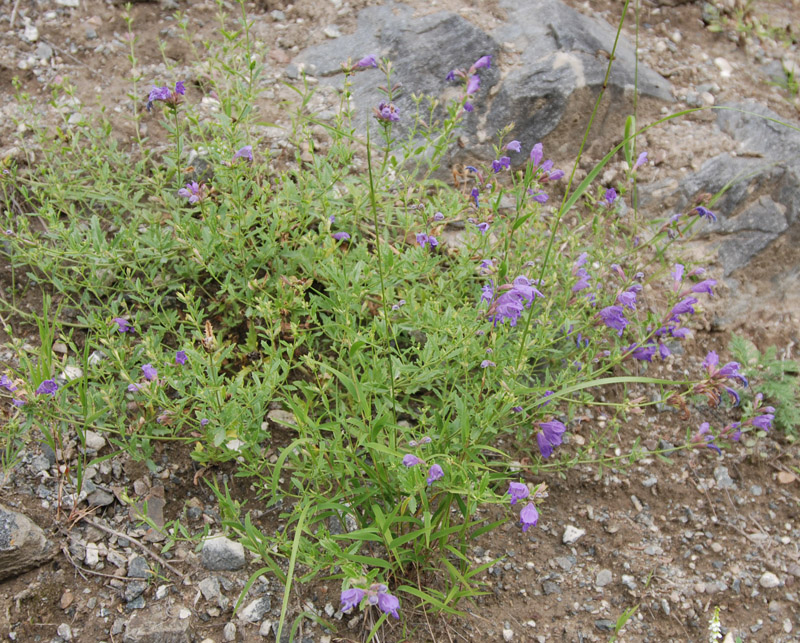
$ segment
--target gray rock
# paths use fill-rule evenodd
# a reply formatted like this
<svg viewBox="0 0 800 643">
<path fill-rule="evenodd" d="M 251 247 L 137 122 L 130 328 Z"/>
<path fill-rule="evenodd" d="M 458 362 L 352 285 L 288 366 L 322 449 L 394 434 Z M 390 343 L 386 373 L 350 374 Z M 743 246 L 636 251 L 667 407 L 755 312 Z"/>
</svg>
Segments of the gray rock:
<svg viewBox="0 0 800 643">
<path fill-rule="evenodd" d="M 270 609 L 271 605 L 271 601 L 269 596 L 263 596 L 252 601 L 238 613 L 239 618 L 244 621 L 254 623 L 261 621 Z"/>
<path fill-rule="evenodd" d="M 595 583 L 597 587 L 604 587 L 609 584 L 613 581 L 613 575 L 612 571 L 607 569 L 603 569 L 597 573 Z"/>
<path fill-rule="evenodd" d="M 563 556 L 555 558 L 555 562 L 565 571 L 568 572 L 572 569 L 576 562 L 576 558 L 570 555 L 568 556 Z"/>
<path fill-rule="evenodd" d="M 595 626 L 598 630 L 603 631 L 613 631 L 617 625 L 614 621 L 607 619 L 600 619 L 595 621 Z"/>
<path fill-rule="evenodd" d="M 190 643 L 192 639 L 192 633 L 190 627 L 190 619 L 184 619 L 170 616 L 160 608 L 138 611 L 128 622 L 125 633 L 122 639 L 123 643 Z"/>
<path fill-rule="evenodd" d="M 759 585 L 764 588 L 768 589 L 777 587 L 781 585 L 780 579 L 772 572 L 768 571 L 763 573 L 759 580 Z"/>
<path fill-rule="evenodd" d="M 730 476 L 728 468 L 721 465 L 714 469 L 714 475 L 717 487 L 721 489 L 736 489 L 736 484 Z"/>
<path fill-rule="evenodd" d="M 140 597 L 148 587 L 147 583 L 143 581 L 131 581 L 126 584 L 123 594 L 124 600 L 129 603 Z"/>
<path fill-rule="evenodd" d="M 132 558 L 128 564 L 127 573 L 128 577 L 133 578 L 139 578 L 146 579 L 150 577 L 152 573 L 148 564 L 147 559 L 142 556 L 137 555 Z"/>
<path fill-rule="evenodd" d="M 556 137 L 550 142 L 566 146 L 558 153 L 567 156 L 576 152 L 580 137 L 574 137 L 575 118 L 583 122 L 601 87 L 609 60 L 598 53 L 599 49 L 610 53 L 616 32 L 604 22 L 580 14 L 558 0 L 501 0 L 500 5 L 509 19 L 490 34 L 448 10 L 415 18 L 411 7 L 397 3 L 368 7 L 359 12 L 356 32 L 312 47 L 300 54 L 294 62 L 305 64 L 323 84 L 341 86 L 341 63 L 371 53 L 394 60 L 394 78 L 405 90 L 395 101 L 402 120 L 396 125 L 403 130 L 414 112 L 412 94 L 425 94 L 440 99 L 458 98 L 463 90 L 458 82 L 445 82 L 445 76 L 453 69 L 466 70 L 480 55 L 497 55 L 503 42 L 521 52 L 519 63 L 503 77 L 494 63 L 490 69 L 479 69 L 480 88 L 472 101 L 476 111 L 466 116 L 462 125 L 470 140 L 469 154 L 490 158 L 493 133 L 514 121 L 514 136 L 528 147 L 549 135 Z M 631 110 L 634 81 L 634 52 L 623 36 L 618 46 L 607 92 L 591 136 L 595 138 L 605 133 L 617 138 L 625 117 Z M 384 98 L 376 88 L 381 83 L 376 71 L 368 70 L 354 76 L 352 89 L 357 111 L 355 117 L 356 128 L 363 132 L 372 116 L 372 107 Z M 638 82 L 641 96 L 672 102 L 668 82 L 640 64 Z M 451 163 L 465 161 L 467 153 L 454 149 Z M 527 155 L 512 156 L 514 162 L 522 162 Z"/>
<path fill-rule="evenodd" d="M 114 498 L 113 494 L 97 487 L 95 490 L 88 494 L 87 501 L 90 506 L 98 507 L 109 506 L 114 502 Z"/>
<path fill-rule="evenodd" d="M 562 590 L 560 586 L 556 583 L 552 581 L 544 581 L 542 584 L 542 590 L 545 595 L 557 594 L 561 594 Z"/>
<path fill-rule="evenodd" d="M 234 623 L 229 622 L 224 625 L 223 631 L 223 639 L 228 642 L 235 641 L 236 637 L 237 629 Z"/>
<path fill-rule="evenodd" d="M 587 533 L 584 529 L 578 528 L 572 525 L 568 525 L 565 529 L 562 536 L 562 543 L 566 545 L 574 544 L 582 537 Z"/>
<path fill-rule="evenodd" d="M 0 580 L 14 577 L 24 572 L 39 566 L 51 559 L 55 551 L 40 528 L 24 515 L 0 505 Z"/>
<path fill-rule="evenodd" d="M 42 42 L 38 44 L 35 55 L 39 60 L 44 61 L 48 61 L 53 55 L 53 50 L 51 46 L 46 43 Z"/>
<path fill-rule="evenodd" d="M 65 641 L 71 641 L 73 638 L 73 632 L 69 624 L 63 623 L 58 626 L 57 630 L 57 634 Z"/>
<path fill-rule="evenodd" d="M 204 541 L 201 556 L 202 563 L 205 568 L 210 571 L 235 571 L 243 568 L 246 562 L 245 558 L 244 549 L 241 543 L 235 542 L 219 534 L 218 536 L 210 537 Z"/>
<path fill-rule="evenodd" d="M 634 576 L 628 575 L 622 575 L 621 580 L 626 587 L 632 591 L 635 591 L 637 588 Z"/>
</svg>

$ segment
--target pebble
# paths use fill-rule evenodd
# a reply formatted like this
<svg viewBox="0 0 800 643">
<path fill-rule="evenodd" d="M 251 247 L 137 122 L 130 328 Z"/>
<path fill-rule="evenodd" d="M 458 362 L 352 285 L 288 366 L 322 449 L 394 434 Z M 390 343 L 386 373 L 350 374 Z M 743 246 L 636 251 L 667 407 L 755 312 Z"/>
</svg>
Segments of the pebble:
<svg viewBox="0 0 800 643">
<path fill-rule="evenodd" d="M 279 9 L 275 9 L 270 12 L 271 17 L 277 22 L 284 22 L 286 19 L 285 13 Z"/>
<path fill-rule="evenodd" d="M 634 592 L 637 588 L 634 576 L 629 575 L 622 575 L 621 579 L 623 584 L 624 585 Z"/>
<path fill-rule="evenodd" d="M 727 78 L 731 77 L 733 70 L 732 66 L 725 58 L 721 57 L 714 58 L 714 63 L 720 71 L 721 78 Z"/>
<path fill-rule="evenodd" d="M 223 637 L 226 642 L 235 641 L 236 637 L 237 629 L 234 623 L 228 622 L 223 629 Z"/>
<path fill-rule="evenodd" d="M 263 637 L 269 637 L 271 633 L 272 627 L 272 620 L 266 620 L 262 622 L 259 630 L 259 634 Z"/>
<path fill-rule="evenodd" d="M 178 611 L 178 616 L 180 620 L 184 620 L 190 617 L 191 616 L 191 612 L 192 611 L 187 608 L 183 607 Z"/>
<path fill-rule="evenodd" d="M 723 550 L 723 546 L 719 543 L 715 542 L 713 542 L 710 546 L 713 552 L 718 553 L 719 553 Z"/>
<path fill-rule="evenodd" d="M 783 629 L 786 634 L 788 634 L 792 632 L 793 626 L 791 621 L 789 618 L 785 618 L 783 622 Z"/>
<path fill-rule="evenodd" d="M 728 468 L 721 465 L 714 469 L 714 476 L 716 483 L 718 489 L 736 489 L 736 484 L 730 476 Z"/>
<path fill-rule="evenodd" d="M 572 525 L 568 525 L 565 529 L 562 536 L 562 543 L 566 545 L 574 544 L 582 537 L 587 533 L 584 529 L 578 528 Z"/>
<path fill-rule="evenodd" d="M 23 33 L 23 38 L 32 44 L 38 40 L 39 36 L 38 28 L 34 25 L 30 23 L 25 25 Z"/>
<path fill-rule="evenodd" d="M 598 630 L 603 631 L 613 631 L 617 625 L 614 621 L 607 619 L 600 619 L 595 621 L 595 625 Z"/>
<path fill-rule="evenodd" d="M 263 596 L 257 599 L 256 599 L 251 602 L 239 612 L 239 618 L 248 622 L 254 623 L 262 620 L 271 607 L 271 601 L 269 596 Z"/>
<path fill-rule="evenodd" d="M 143 556 L 135 555 L 128 564 L 127 576 L 133 578 L 139 578 L 146 579 L 152 574 L 146 559 Z"/>
<path fill-rule="evenodd" d="M 65 641 L 72 641 L 73 635 L 70 625 L 66 623 L 63 623 L 58 626 L 57 630 L 57 634 Z"/>
<path fill-rule="evenodd" d="M 244 549 L 242 544 L 231 540 L 223 536 L 220 535 L 208 538 L 204 541 L 201 556 L 203 566 L 210 571 L 235 571 L 243 568 L 246 563 Z"/>
<path fill-rule="evenodd" d="M 324 28 L 322 33 L 327 37 L 331 39 L 336 39 L 341 37 L 341 33 L 338 27 L 332 25 Z"/>
<path fill-rule="evenodd" d="M 634 495 L 631 495 L 631 501 L 637 513 L 641 513 L 643 509 L 643 506 L 639 499 Z"/>
<path fill-rule="evenodd" d="M 658 478 L 655 476 L 651 476 L 644 480 L 643 479 L 642 485 L 646 488 L 650 488 L 654 486 L 658 483 Z"/>
<path fill-rule="evenodd" d="M 84 561 L 87 566 L 93 567 L 99 563 L 99 549 L 97 544 L 89 542 L 86 546 Z"/>
<path fill-rule="evenodd" d="M 503 640 L 507 642 L 512 641 L 514 634 L 513 630 L 511 629 L 504 628 L 503 631 L 502 636 L 503 634 Z"/>
<path fill-rule="evenodd" d="M 78 8 L 80 0 L 55 0 L 56 5 L 72 8 Z"/>
<path fill-rule="evenodd" d="M 595 584 L 599 587 L 603 587 L 609 584 L 613 581 L 613 573 L 607 569 L 603 569 L 596 574 L 596 579 Z"/>
<path fill-rule="evenodd" d="M 777 587 L 781 585 L 780 579 L 773 573 L 768 571 L 763 573 L 759 580 L 759 583 L 762 588 L 768 589 Z"/>
</svg>

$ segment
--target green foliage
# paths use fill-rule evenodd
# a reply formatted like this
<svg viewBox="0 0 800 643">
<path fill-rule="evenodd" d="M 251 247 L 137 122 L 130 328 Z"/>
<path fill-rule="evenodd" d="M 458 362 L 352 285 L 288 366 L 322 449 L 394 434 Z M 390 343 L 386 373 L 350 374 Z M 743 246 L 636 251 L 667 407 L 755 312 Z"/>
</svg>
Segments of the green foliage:
<svg viewBox="0 0 800 643">
<path fill-rule="evenodd" d="M 771 346 L 761 352 L 752 342 L 738 335 L 733 335 L 728 348 L 736 360 L 740 362 L 754 389 L 763 393 L 767 401 L 775 407 L 774 427 L 786 433 L 797 437 L 800 426 L 800 365 L 797 361 L 779 356 L 777 347 Z M 748 399 L 752 399 L 752 394 L 748 394 Z"/>
</svg>

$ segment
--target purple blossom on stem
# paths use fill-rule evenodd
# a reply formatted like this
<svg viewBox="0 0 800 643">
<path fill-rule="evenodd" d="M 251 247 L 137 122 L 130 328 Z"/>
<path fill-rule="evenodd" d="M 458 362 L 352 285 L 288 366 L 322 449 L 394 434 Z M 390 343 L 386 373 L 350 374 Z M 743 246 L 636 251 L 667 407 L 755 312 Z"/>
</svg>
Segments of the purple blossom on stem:
<svg viewBox="0 0 800 643">
<path fill-rule="evenodd" d="M 648 344 L 644 346 L 640 346 L 637 344 L 633 344 L 623 351 L 626 353 L 630 353 L 633 358 L 640 361 L 652 362 L 652 359 L 658 347 L 654 344 Z"/>
<path fill-rule="evenodd" d="M 433 220 L 438 222 L 444 220 L 445 216 L 442 212 L 436 212 L 433 216 Z"/>
<path fill-rule="evenodd" d="M 693 211 L 699 216 L 708 219 L 709 221 L 716 222 L 718 217 L 710 210 L 703 206 L 697 206 Z"/>
<path fill-rule="evenodd" d="M 608 327 L 618 331 L 618 335 L 621 336 L 629 322 L 624 316 L 623 309 L 620 305 L 606 307 L 599 311 L 598 315 L 602 322 Z"/>
<path fill-rule="evenodd" d="M 365 596 L 365 590 L 358 588 L 350 588 L 350 589 L 342 591 L 340 599 L 342 604 L 341 611 L 346 612 L 359 605 Z"/>
<path fill-rule="evenodd" d="M 145 379 L 149 381 L 153 381 L 157 379 L 157 369 L 153 367 L 149 362 L 141 367 Z"/>
<path fill-rule="evenodd" d="M 533 200 L 538 203 L 543 204 L 547 202 L 549 198 L 545 192 L 541 192 L 535 193 L 533 189 L 529 188 L 527 191 L 529 195 L 531 195 Z"/>
<path fill-rule="evenodd" d="M 58 389 L 58 385 L 53 379 L 44 380 L 37 388 L 35 393 L 38 395 L 49 395 L 54 396 Z"/>
<path fill-rule="evenodd" d="M 504 323 L 509 319 L 510 325 L 515 327 L 524 309 L 530 307 L 535 297 L 543 297 L 542 293 L 532 285 L 530 281 L 524 276 L 518 276 L 512 284 L 507 284 L 500 289 L 504 291 L 490 305 L 487 313 L 488 319 L 493 321 L 495 325 L 499 322 Z M 484 290 L 484 295 L 488 294 Z"/>
<path fill-rule="evenodd" d="M 765 431 L 769 431 L 772 427 L 772 423 L 774 419 L 774 413 L 767 413 L 762 415 L 755 417 L 748 421 L 749 424 L 758 429 Z"/>
<path fill-rule="evenodd" d="M 437 464 L 433 464 L 430 468 L 428 473 L 427 482 L 429 486 L 435 481 L 440 479 L 445 475 L 441 466 Z"/>
<path fill-rule="evenodd" d="M 379 122 L 388 123 L 400 121 L 400 116 L 398 111 L 394 104 L 382 100 L 377 107 L 373 108 L 375 117 Z"/>
<path fill-rule="evenodd" d="M 673 280 L 673 291 L 678 292 L 683 279 L 684 270 L 684 266 L 680 263 L 676 263 L 673 268 L 671 273 Z"/>
<path fill-rule="evenodd" d="M 679 316 L 685 314 L 694 314 L 695 310 L 694 305 L 698 303 L 698 299 L 691 297 L 686 297 L 675 305 L 668 316 L 668 321 L 679 322 Z"/>
<path fill-rule="evenodd" d="M 181 188 L 178 192 L 178 195 L 184 198 L 187 198 L 190 204 L 195 204 L 203 200 L 207 195 L 207 186 L 204 184 L 199 184 L 196 181 L 186 184 L 185 188 Z"/>
<path fill-rule="evenodd" d="M 411 468 L 424 462 L 414 454 L 406 454 L 402 460 L 402 464 L 407 467 Z"/>
<path fill-rule="evenodd" d="M 124 333 L 132 331 L 133 327 L 127 319 L 118 317 L 114 317 L 112 322 L 117 324 L 117 329 L 119 333 Z"/>
<path fill-rule="evenodd" d="M 492 56 L 490 55 L 485 55 L 481 57 L 472 65 L 471 70 L 473 72 L 476 70 L 483 68 L 490 69 Z"/>
<path fill-rule="evenodd" d="M 179 365 L 185 365 L 188 359 L 186 352 L 182 350 L 176 351 L 175 359 L 175 363 Z"/>
<path fill-rule="evenodd" d="M 489 229 L 491 225 L 487 222 L 481 222 L 476 225 L 476 226 L 483 236 L 484 236 Z"/>
<path fill-rule="evenodd" d="M 610 188 L 604 193 L 604 198 L 608 206 L 612 206 L 617 198 L 617 193 L 614 188 Z"/>
<path fill-rule="evenodd" d="M 392 305 L 392 310 L 398 310 L 403 306 L 406 304 L 406 300 L 402 299 L 400 299 L 396 303 Z"/>
<path fill-rule="evenodd" d="M 715 279 L 707 279 L 693 285 L 691 288 L 691 292 L 696 293 L 706 293 L 713 297 L 713 287 L 715 287 L 717 282 Z"/>
<path fill-rule="evenodd" d="M 530 158 L 533 163 L 534 168 L 538 167 L 542 160 L 543 156 L 543 147 L 541 141 L 533 146 L 530 154 Z"/>
<path fill-rule="evenodd" d="M 539 514 L 533 502 L 525 506 L 520 513 L 520 521 L 522 524 L 522 529 L 525 533 L 530 526 L 534 527 L 538 524 Z"/>
<path fill-rule="evenodd" d="M 512 140 L 504 146 L 504 150 L 512 151 L 518 153 L 521 151 L 521 145 L 520 141 L 516 140 Z"/>
<path fill-rule="evenodd" d="M 646 151 L 639 154 L 637 159 L 633 166 L 632 171 L 636 171 L 640 167 L 646 163 L 648 159 L 648 154 Z"/>
<path fill-rule="evenodd" d="M 456 70 L 452 70 L 446 75 L 445 80 L 448 81 L 452 81 L 455 79 L 456 75 Z"/>
<path fill-rule="evenodd" d="M 340 231 L 332 234 L 332 238 L 338 241 L 348 240 L 351 238 L 348 232 Z"/>
<path fill-rule="evenodd" d="M 364 57 L 354 64 L 354 68 L 377 68 L 378 66 L 377 60 L 375 54 L 371 54 Z"/>
<path fill-rule="evenodd" d="M 522 406 L 515 406 L 511 408 L 511 411 L 515 413 L 522 413 L 524 409 L 523 408 Z"/>
<path fill-rule="evenodd" d="M 471 196 L 474 200 L 476 208 L 477 207 L 479 207 L 479 196 L 480 192 L 478 188 L 474 187 L 471 192 Z"/>
<path fill-rule="evenodd" d="M 557 169 L 542 177 L 542 181 L 554 181 L 559 180 L 565 176 L 565 172 L 561 169 Z"/>
<path fill-rule="evenodd" d="M 710 427 L 708 422 L 705 422 L 700 425 L 698 432 L 694 438 L 695 441 L 701 443 L 715 451 L 721 455 L 721 450 L 714 442 L 714 437 L 710 432 Z"/>
<path fill-rule="evenodd" d="M 524 483 L 514 482 L 510 482 L 507 494 L 511 496 L 511 500 L 510 504 L 513 505 L 519 500 L 527 498 L 530 492 L 528 486 Z"/>
<path fill-rule="evenodd" d="M 477 92 L 479 88 L 480 84 L 480 78 L 476 75 L 472 75 L 469 79 L 467 84 L 466 93 L 469 96 L 471 96 Z"/>
<path fill-rule="evenodd" d="M 469 102 L 465 102 L 464 107 L 464 111 L 471 113 L 474 109 L 473 105 Z"/>
<path fill-rule="evenodd" d="M 636 310 L 636 298 L 637 300 L 636 292 L 629 290 L 627 290 L 620 293 L 617 297 L 617 303 L 631 310 Z"/>
<path fill-rule="evenodd" d="M 245 145 L 235 152 L 232 160 L 243 159 L 252 162 L 253 160 L 253 149 L 252 145 Z"/>
<path fill-rule="evenodd" d="M 552 420 L 548 422 L 539 423 L 540 430 L 537 434 L 537 442 L 543 458 L 548 458 L 552 455 L 554 447 L 562 444 L 563 439 L 563 435 L 566 431 L 565 425 L 557 420 Z"/>
<path fill-rule="evenodd" d="M 499 173 L 503 168 L 510 169 L 510 157 L 506 156 L 502 156 L 499 160 L 494 160 L 492 163 L 492 168 L 495 173 Z"/>
<path fill-rule="evenodd" d="M 177 81 L 174 91 L 165 86 L 161 87 L 153 87 L 149 94 L 146 106 L 147 111 L 151 111 L 152 107 L 155 102 L 163 102 L 170 107 L 175 108 L 181 102 L 182 98 L 185 94 L 185 85 L 183 81 Z"/>
<path fill-rule="evenodd" d="M 0 378 L 0 388 L 5 388 L 7 391 L 12 392 L 16 391 L 18 387 L 17 387 L 7 375 L 2 375 Z"/>
</svg>

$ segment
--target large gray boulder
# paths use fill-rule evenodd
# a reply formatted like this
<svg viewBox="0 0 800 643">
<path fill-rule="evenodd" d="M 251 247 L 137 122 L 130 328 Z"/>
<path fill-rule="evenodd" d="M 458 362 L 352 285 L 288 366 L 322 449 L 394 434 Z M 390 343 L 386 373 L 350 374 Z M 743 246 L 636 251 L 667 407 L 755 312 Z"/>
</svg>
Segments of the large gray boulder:
<svg viewBox="0 0 800 643">
<path fill-rule="evenodd" d="M 396 102 L 402 118 L 399 128 L 406 126 L 415 109 L 412 94 L 426 94 L 441 100 L 460 96 L 461 84 L 444 80 L 452 69 L 468 69 L 481 55 L 493 55 L 492 68 L 480 70 L 481 85 L 472 102 L 476 110 L 464 118 L 463 133 L 467 135 L 468 147 L 463 153 L 453 149 L 454 162 L 474 158 L 491 159 L 496 132 L 514 121 L 514 136 L 528 149 L 542 139 L 550 149 L 557 144 L 556 157 L 567 158 L 575 154 L 596 98 L 603 85 L 609 58 L 616 32 L 604 22 L 580 14 L 557 0 L 501 0 L 500 6 L 507 14 L 507 20 L 489 34 L 457 14 L 446 11 L 415 18 L 410 7 L 397 3 L 368 7 L 359 13 L 356 33 L 306 49 L 295 59 L 324 84 L 342 86 L 341 63 L 371 54 L 390 58 L 394 64 L 394 81 L 403 85 L 404 93 Z M 606 95 L 593 131 L 595 137 L 620 138 L 625 117 L 631 112 L 635 77 L 633 49 L 623 36 L 618 47 Z M 375 106 L 384 98 L 377 88 L 383 78 L 375 69 L 356 74 L 352 88 L 356 111 L 356 128 L 363 132 Z M 638 74 L 639 96 L 662 101 L 671 101 L 669 82 L 640 63 Z M 513 160 L 521 162 L 523 154 Z"/>
<path fill-rule="evenodd" d="M 733 295 L 725 308 L 718 311 L 718 325 L 727 326 L 737 323 L 755 311 L 766 311 L 778 315 L 785 313 L 800 315 L 800 132 L 781 124 L 778 115 L 758 103 L 727 105 L 718 112 L 717 123 L 720 130 L 738 143 L 736 156 L 723 154 L 710 159 L 695 173 L 680 181 L 673 179 L 642 188 L 640 204 L 653 215 L 689 210 L 699 194 L 723 192 L 712 209 L 719 218 L 717 223 L 701 222 L 698 236 L 707 250 L 716 253 L 718 265 Z"/>
<path fill-rule="evenodd" d="M 55 550 L 47 539 L 42 529 L 21 513 L 9 509 L 0 504 L 0 581 L 11 578 L 42 565 L 53 557 Z"/>
</svg>

